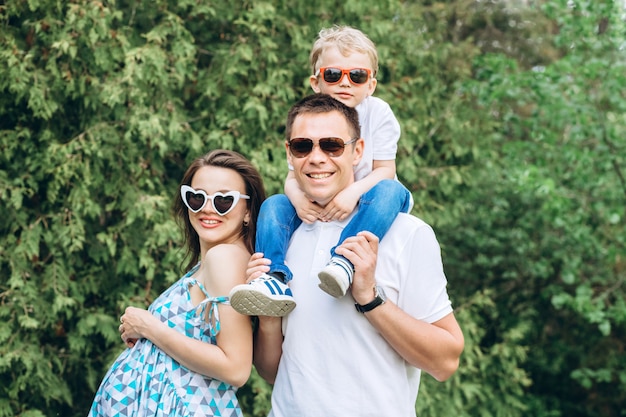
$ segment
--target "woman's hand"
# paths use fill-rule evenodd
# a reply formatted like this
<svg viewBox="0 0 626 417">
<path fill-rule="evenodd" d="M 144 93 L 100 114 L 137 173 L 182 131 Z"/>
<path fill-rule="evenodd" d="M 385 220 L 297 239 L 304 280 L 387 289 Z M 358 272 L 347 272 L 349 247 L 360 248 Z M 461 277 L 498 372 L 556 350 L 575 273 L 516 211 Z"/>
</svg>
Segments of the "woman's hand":
<svg viewBox="0 0 626 417">
<path fill-rule="evenodd" d="M 148 311 L 144 309 L 133 307 L 127 307 L 124 314 L 120 318 L 121 323 L 118 329 L 122 339 L 129 348 L 133 347 L 138 339 L 145 337 L 147 329 L 151 326 L 157 325 L 161 322 Z"/>
<path fill-rule="evenodd" d="M 257 278 L 263 274 L 269 271 L 269 265 L 271 264 L 271 260 L 267 258 L 263 258 L 264 254 L 260 252 L 255 252 L 257 253 L 252 254 L 249 260 L 246 271 L 247 283 Z"/>
</svg>

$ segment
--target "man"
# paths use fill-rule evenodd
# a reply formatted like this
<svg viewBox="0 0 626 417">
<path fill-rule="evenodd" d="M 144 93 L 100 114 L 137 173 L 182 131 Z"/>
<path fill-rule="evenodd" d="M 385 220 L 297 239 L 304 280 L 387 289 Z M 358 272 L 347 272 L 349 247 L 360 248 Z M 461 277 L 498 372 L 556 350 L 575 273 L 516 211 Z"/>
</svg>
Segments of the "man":
<svg viewBox="0 0 626 417">
<path fill-rule="evenodd" d="M 329 249 L 334 245 L 350 217 L 342 221 L 304 223 L 295 231 L 287 250 L 286 263 L 295 275 L 290 285 L 298 306 L 285 318 L 259 317 L 259 325 L 255 336 L 254 361 L 260 375 L 273 385 L 271 417 L 314 416 L 375 416 L 414 417 L 421 369 L 442 382 L 456 371 L 464 344 L 462 332 L 454 316 L 447 293 L 439 246 L 431 227 L 414 216 L 400 213 L 380 244 L 375 235 L 366 231 L 347 239 L 335 251 L 355 265 L 350 297 L 333 298 L 318 288 L 317 274 L 329 261 Z M 289 112 L 286 129 L 286 154 L 301 190 L 323 209 L 335 196 L 354 182 L 354 169 L 363 155 L 357 111 L 324 94 L 316 94 L 301 100 Z M 255 253 L 249 264 L 249 280 L 267 271 L 268 260 Z M 323 138 L 340 138 L 345 143 L 343 152 L 324 150 L 319 141 Z M 290 147 L 294 138 L 312 139 L 309 153 L 300 142 L 296 158 Z"/>
</svg>

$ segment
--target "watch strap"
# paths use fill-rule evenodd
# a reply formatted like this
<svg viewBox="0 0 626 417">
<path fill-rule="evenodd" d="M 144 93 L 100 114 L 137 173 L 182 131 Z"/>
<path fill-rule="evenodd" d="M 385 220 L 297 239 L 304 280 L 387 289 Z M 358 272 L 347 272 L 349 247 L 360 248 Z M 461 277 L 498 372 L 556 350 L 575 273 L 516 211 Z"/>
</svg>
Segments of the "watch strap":
<svg viewBox="0 0 626 417">
<path fill-rule="evenodd" d="M 377 287 L 375 290 L 375 298 L 370 302 L 366 304 L 362 305 L 355 303 L 355 307 L 357 311 L 361 313 L 365 313 L 370 311 L 383 304 L 384 304 L 385 300 L 381 295 Z"/>
</svg>

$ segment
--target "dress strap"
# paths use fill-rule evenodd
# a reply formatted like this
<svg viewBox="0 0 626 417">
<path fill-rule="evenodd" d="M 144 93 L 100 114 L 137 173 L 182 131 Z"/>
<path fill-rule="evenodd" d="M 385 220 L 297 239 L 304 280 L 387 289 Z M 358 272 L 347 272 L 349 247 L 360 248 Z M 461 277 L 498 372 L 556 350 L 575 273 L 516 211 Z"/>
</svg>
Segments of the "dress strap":
<svg viewBox="0 0 626 417">
<path fill-rule="evenodd" d="M 201 283 L 192 277 L 188 283 L 196 283 L 206 297 L 205 299 L 201 301 L 195 309 L 195 313 L 196 317 L 201 319 L 206 316 L 206 312 L 207 306 L 209 306 L 208 317 L 208 325 L 211 336 L 215 336 L 221 331 L 221 325 L 219 315 L 218 304 L 230 305 L 229 297 L 225 296 L 217 297 L 211 297 Z"/>
<path fill-rule="evenodd" d="M 215 336 L 219 333 L 221 329 L 221 325 L 219 317 L 218 303 L 229 305 L 229 297 L 223 296 L 221 297 L 209 297 L 204 300 L 200 303 L 196 309 L 197 314 L 199 314 L 202 318 L 205 314 L 207 305 L 210 305 L 208 315 L 208 321 L 209 329 L 211 336 Z"/>
</svg>

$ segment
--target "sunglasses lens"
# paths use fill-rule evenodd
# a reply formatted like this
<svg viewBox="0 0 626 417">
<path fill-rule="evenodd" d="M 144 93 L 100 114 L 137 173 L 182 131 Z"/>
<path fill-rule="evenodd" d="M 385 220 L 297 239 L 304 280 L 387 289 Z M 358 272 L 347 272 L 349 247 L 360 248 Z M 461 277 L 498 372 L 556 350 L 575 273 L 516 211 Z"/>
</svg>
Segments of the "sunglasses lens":
<svg viewBox="0 0 626 417">
<path fill-rule="evenodd" d="M 205 196 L 202 194 L 196 193 L 189 191 L 188 190 L 185 194 L 185 200 L 187 204 L 192 210 L 197 211 L 201 209 L 204 206 L 205 202 Z"/>
<path fill-rule="evenodd" d="M 314 145 L 313 140 L 306 138 L 295 138 L 290 140 L 289 145 L 290 151 L 293 156 L 297 158 L 304 158 L 312 152 Z M 320 138 L 319 143 L 320 149 L 331 157 L 336 157 L 341 156 L 345 148 L 345 144 L 343 140 L 339 138 L 334 138 Z"/>
<path fill-rule="evenodd" d="M 339 68 L 324 68 L 323 74 L 323 78 L 326 83 L 332 84 L 336 83 L 340 81 L 344 75 L 344 73 L 348 73 L 350 79 L 352 83 L 357 84 L 362 84 L 366 83 L 369 77 L 369 72 L 365 69 L 359 68 L 348 70 L 343 70 Z"/>
<path fill-rule="evenodd" d="M 335 157 L 340 156 L 343 152 L 345 146 L 343 141 L 338 138 L 324 138 L 319 141 L 320 148 L 330 156 Z"/>
<path fill-rule="evenodd" d="M 362 69 L 351 69 L 349 75 L 350 73 L 350 78 L 353 83 L 357 84 L 361 84 L 365 83 L 368 79 L 368 73 L 366 70 Z"/>
<path fill-rule="evenodd" d="M 234 196 L 230 195 L 225 196 L 221 196 L 215 195 L 213 201 L 214 207 L 218 214 L 223 215 L 230 210 L 234 203 Z"/>
<path fill-rule="evenodd" d="M 292 155 L 299 158 L 303 157 L 307 155 L 312 151 L 313 147 L 313 141 L 309 139 L 303 138 L 292 139 L 289 143 L 290 150 L 291 150 Z"/>
<path fill-rule="evenodd" d="M 323 73 L 323 77 L 326 82 L 329 83 L 334 83 L 338 82 L 341 78 L 343 74 L 341 70 L 337 68 L 326 68 Z"/>
</svg>

